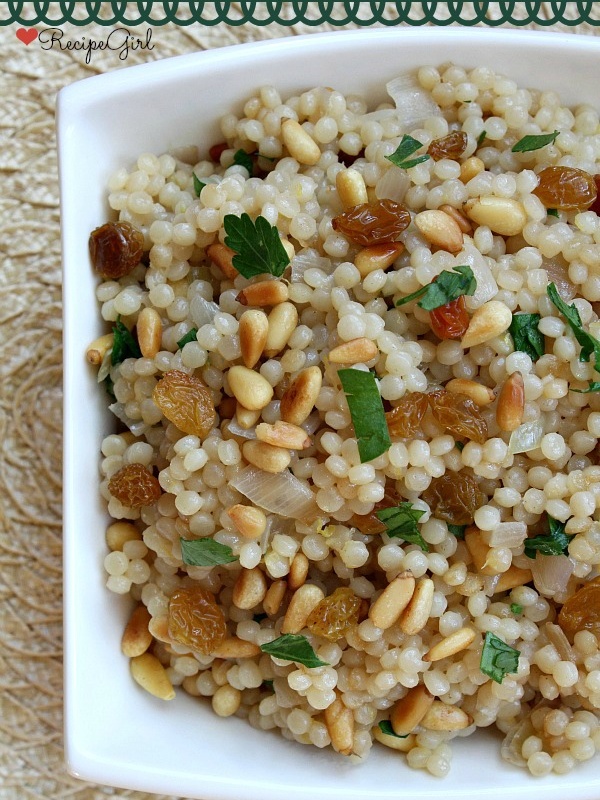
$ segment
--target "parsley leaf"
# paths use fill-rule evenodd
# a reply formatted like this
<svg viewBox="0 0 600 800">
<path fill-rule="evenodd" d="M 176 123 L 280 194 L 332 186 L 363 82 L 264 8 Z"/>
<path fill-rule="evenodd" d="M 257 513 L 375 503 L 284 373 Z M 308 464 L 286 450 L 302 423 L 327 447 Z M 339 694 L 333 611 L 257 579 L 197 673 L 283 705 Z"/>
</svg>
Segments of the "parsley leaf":
<svg viewBox="0 0 600 800">
<path fill-rule="evenodd" d="M 312 646 L 306 637 L 302 635 L 292 634 L 286 634 L 271 642 L 261 645 L 260 649 L 264 652 L 274 657 L 300 663 L 309 668 L 312 668 L 329 665 L 317 657 Z"/>
<path fill-rule="evenodd" d="M 195 194 L 199 197 L 202 190 L 207 183 L 201 181 L 196 175 L 197 174 L 193 173 L 193 186 Z"/>
<path fill-rule="evenodd" d="M 177 343 L 179 349 L 183 349 L 184 346 L 188 343 L 196 341 L 196 336 L 198 332 L 197 328 L 194 327 L 183 336 Z"/>
<path fill-rule="evenodd" d="M 445 305 L 463 295 L 472 296 L 476 290 L 477 282 L 472 270 L 468 265 L 458 265 L 451 271 L 442 271 L 433 282 L 396 302 L 397 307 L 422 297 L 418 305 L 425 310 L 430 311 Z"/>
<path fill-rule="evenodd" d="M 365 372 L 355 369 L 348 368 L 337 371 L 343 388 L 346 395 L 357 440 L 361 463 L 369 462 L 388 450 L 391 445 L 388 428 L 382 401 L 375 377 L 371 372 Z"/>
<path fill-rule="evenodd" d="M 109 374 L 103 381 L 103 383 L 107 393 L 113 402 L 117 400 L 114 392 L 114 384 Z"/>
<path fill-rule="evenodd" d="M 455 446 L 461 453 L 463 450 L 465 445 L 463 442 L 457 441 L 455 442 Z"/>
<path fill-rule="evenodd" d="M 523 610 L 523 606 L 517 603 L 512 603 L 510 606 L 510 610 L 512 614 L 518 615 L 522 614 Z"/>
<path fill-rule="evenodd" d="M 401 736 L 397 735 L 394 731 L 390 721 L 388 720 L 382 720 L 378 725 L 379 729 L 386 735 L 389 735 L 394 737 L 403 739 L 408 737 L 408 734 Z"/>
<path fill-rule="evenodd" d="M 477 146 L 480 147 L 483 143 L 485 140 L 487 136 L 487 131 L 483 130 L 478 137 L 477 142 Z"/>
<path fill-rule="evenodd" d="M 567 305 L 560 296 L 554 283 L 550 283 L 547 289 L 547 293 L 555 307 L 561 312 L 566 319 L 577 340 L 581 345 L 582 349 L 579 357 L 579 361 L 589 362 L 591 354 L 594 353 L 595 357 L 595 368 L 600 372 L 600 341 L 584 330 L 579 313 L 575 305 Z"/>
<path fill-rule="evenodd" d="M 558 218 L 559 217 L 559 213 L 557 209 L 547 209 L 547 216 L 550 216 Z"/>
<path fill-rule="evenodd" d="M 509 331 L 514 341 L 515 349 L 524 352 L 530 356 L 534 362 L 544 354 L 545 348 L 544 335 L 539 331 L 538 326 L 541 319 L 541 315 L 534 313 L 522 313 L 513 315 Z"/>
<path fill-rule="evenodd" d="M 498 637 L 488 631 L 485 635 L 483 648 L 480 661 L 480 670 L 497 683 L 502 683 L 504 676 L 509 673 L 515 673 L 518 668 L 518 659 L 521 652 L 508 645 Z"/>
<path fill-rule="evenodd" d="M 467 526 L 466 525 L 462 525 L 447 524 L 448 531 L 458 539 L 464 539 L 465 530 Z"/>
<path fill-rule="evenodd" d="M 239 165 L 245 168 L 248 172 L 251 178 L 252 176 L 254 167 L 252 157 L 244 149 L 238 149 L 234 155 L 233 162 L 235 165 Z"/>
<path fill-rule="evenodd" d="M 413 159 L 409 159 L 417 150 L 424 146 L 422 143 L 410 136 L 405 134 L 395 152 L 385 158 L 396 166 L 403 169 L 408 169 L 429 159 L 431 157 L 426 154 Z"/>
<path fill-rule="evenodd" d="M 280 277 L 289 263 L 289 258 L 282 244 L 277 227 L 270 225 L 267 219 L 259 215 L 254 223 L 246 212 L 239 217 L 229 214 L 224 217 L 224 227 L 226 234 L 224 243 L 237 253 L 233 258 L 233 265 L 244 277 L 249 278 L 267 273 Z"/>
<path fill-rule="evenodd" d="M 232 549 L 228 546 L 220 543 L 210 538 L 194 540 L 188 540 L 180 538 L 182 554 L 182 559 L 185 564 L 192 566 L 213 566 L 230 563 L 237 561 L 237 556 L 232 555 Z"/>
<path fill-rule="evenodd" d="M 113 328 L 113 342 L 111 356 L 111 365 L 114 366 L 121 363 L 128 358 L 141 358 L 141 352 L 138 344 L 134 336 L 124 324 L 120 321 L 120 317 L 118 317 Z"/>
<path fill-rule="evenodd" d="M 526 556 L 530 558 L 535 559 L 537 551 L 544 555 L 561 555 L 567 553 L 569 542 L 573 537 L 565 534 L 565 524 L 549 516 L 548 515 L 549 530 L 549 534 L 526 539 L 524 543 L 524 551 Z"/>
<path fill-rule="evenodd" d="M 593 381 L 589 381 L 588 388 L 584 389 L 577 389 L 571 388 L 571 391 L 579 393 L 589 393 L 596 392 L 600 391 L 600 382 Z"/>
<path fill-rule="evenodd" d="M 556 130 L 553 133 L 537 135 L 526 135 L 512 146 L 512 152 L 518 153 L 523 152 L 528 152 L 537 150 L 551 143 L 553 143 L 560 133 L 560 131 Z"/>
<path fill-rule="evenodd" d="M 422 517 L 425 512 L 419 509 L 415 509 L 410 502 L 402 502 L 396 507 L 381 509 L 376 512 L 377 518 L 386 525 L 386 532 L 389 537 L 398 537 L 410 543 L 419 545 L 424 552 L 429 552 L 429 547 L 421 535 L 417 524 L 418 520 Z"/>
</svg>

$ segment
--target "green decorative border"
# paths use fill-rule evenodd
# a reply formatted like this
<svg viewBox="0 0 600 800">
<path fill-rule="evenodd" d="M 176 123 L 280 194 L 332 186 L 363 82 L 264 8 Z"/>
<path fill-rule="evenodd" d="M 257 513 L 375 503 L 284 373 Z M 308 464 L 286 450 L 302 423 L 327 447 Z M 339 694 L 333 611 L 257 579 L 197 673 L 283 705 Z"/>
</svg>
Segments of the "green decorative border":
<svg viewBox="0 0 600 800">
<path fill-rule="evenodd" d="M 465 4 L 460 0 L 437 2 L 433 0 L 387 2 L 239 2 L 233 10 L 231 2 L 211 2 L 166 0 L 162 2 L 115 0 L 111 2 L 62 0 L 51 4 L 49 0 L 34 0 L 30 2 L 10 0 L 0 5 L 0 27 L 15 23 L 25 26 L 44 24 L 54 27 L 69 23 L 82 27 L 94 23 L 108 27 L 120 24 L 133 26 L 145 23 L 158 27 L 171 22 L 182 27 L 198 23 L 209 27 L 222 23 L 235 27 L 246 24 L 264 26 L 275 23 L 285 26 L 301 24 L 311 27 L 327 24 L 337 27 L 353 24 L 363 27 L 379 24 L 392 27 L 402 24 L 417 26 L 428 24 L 444 26 L 456 23 L 466 26 L 481 24 L 493 27 L 506 24 L 522 27 L 533 23 L 541 27 L 550 27 L 559 23 L 572 27 L 585 23 L 600 26 L 599 3 L 589 0 L 542 2 L 531 0 L 516 2 L 507 0 L 471 2 L 469 16 L 462 16 Z M 49 11 L 51 5 L 60 9 L 53 16 Z M 552 13 L 546 14 L 549 5 Z"/>
</svg>

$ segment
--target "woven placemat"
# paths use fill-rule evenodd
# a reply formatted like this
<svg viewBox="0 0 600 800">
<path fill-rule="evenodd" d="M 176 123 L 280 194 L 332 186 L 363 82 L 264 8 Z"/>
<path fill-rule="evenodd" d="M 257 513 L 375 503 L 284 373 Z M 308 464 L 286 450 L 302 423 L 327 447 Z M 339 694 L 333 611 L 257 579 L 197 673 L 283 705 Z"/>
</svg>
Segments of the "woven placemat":
<svg viewBox="0 0 600 800">
<path fill-rule="evenodd" d="M 61 291 L 58 189 L 54 123 L 55 98 L 59 88 L 90 75 L 189 52 L 241 42 L 335 29 L 333 25 L 258 26 L 249 24 L 181 27 L 171 23 L 153 30 L 153 50 L 131 52 L 124 62 L 115 51 L 96 52 L 86 65 L 86 52 L 52 50 L 44 51 L 37 40 L 27 46 L 16 37 L 17 25 L 0 28 L 0 174 L 2 178 L 0 209 L 0 517 L 0 800 L 55 800 L 60 797 L 93 800 L 113 797 L 151 800 L 154 795 L 90 785 L 69 776 L 64 766 L 62 745 L 61 506 Z M 66 24 L 63 28 L 65 38 L 105 38 L 107 29 L 95 24 L 81 28 Z M 595 34 L 597 29 L 588 24 L 574 28 L 556 24 L 551 30 Z M 232 3 L 230 13 L 242 13 L 239 4 Z M 542 4 L 542 12 L 551 17 L 550 4 Z M 131 28 L 133 34 L 144 36 L 145 28 Z M 469 14 L 468 4 L 464 4 L 463 16 Z"/>
</svg>

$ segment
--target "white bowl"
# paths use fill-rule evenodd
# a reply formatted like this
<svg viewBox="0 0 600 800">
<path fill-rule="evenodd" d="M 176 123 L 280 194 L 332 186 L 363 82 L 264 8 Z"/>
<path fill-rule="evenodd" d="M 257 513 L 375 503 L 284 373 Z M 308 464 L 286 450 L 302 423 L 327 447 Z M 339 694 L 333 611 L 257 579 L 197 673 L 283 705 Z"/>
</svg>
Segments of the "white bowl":
<svg viewBox="0 0 600 800">
<path fill-rule="evenodd" d="M 455 743 L 451 775 L 442 781 L 407 767 L 402 756 L 375 746 L 365 765 L 355 766 L 336 754 L 291 743 L 273 733 L 258 732 L 239 719 L 217 719 L 207 703 L 180 692 L 169 704 L 149 696 L 132 682 L 126 658 L 120 654 L 120 638 L 129 607 L 127 601 L 110 593 L 104 586 L 103 567 L 107 518 L 98 490 L 99 445 L 112 424 L 104 396 L 84 358 L 85 346 L 102 331 L 94 290 L 96 281 L 88 262 L 88 232 L 107 219 L 106 180 L 115 167 L 132 162 L 140 152 L 163 152 L 174 147 L 197 143 L 203 150 L 220 139 L 217 121 L 262 84 L 275 84 L 284 94 L 322 85 L 365 95 L 372 103 L 385 98 L 384 82 L 416 66 L 453 61 L 468 68 L 486 64 L 526 86 L 555 90 L 567 104 L 596 101 L 600 41 L 591 37 L 525 31 L 454 29 L 343 31 L 234 46 L 151 63 L 84 80 L 62 90 L 58 100 L 60 175 L 63 221 L 65 378 L 64 567 L 66 756 L 71 773 L 89 781 L 207 800 L 359 800 L 382 800 L 404 794 L 414 799 L 485 797 L 489 800 L 526 797 L 548 800 L 598 800 L 600 789 L 597 760 L 589 761 L 567 776 L 536 779 L 500 760 L 500 736 L 484 732 Z"/>
</svg>

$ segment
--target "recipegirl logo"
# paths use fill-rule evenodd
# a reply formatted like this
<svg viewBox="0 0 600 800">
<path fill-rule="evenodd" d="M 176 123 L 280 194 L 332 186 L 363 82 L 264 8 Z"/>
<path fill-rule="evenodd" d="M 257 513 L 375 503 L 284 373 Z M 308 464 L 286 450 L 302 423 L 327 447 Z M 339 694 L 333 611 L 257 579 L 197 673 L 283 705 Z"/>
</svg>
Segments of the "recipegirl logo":
<svg viewBox="0 0 600 800">
<path fill-rule="evenodd" d="M 152 43 L 152 29 L 148 28 L 145 33 L 145 38 L 140 38 L 134 35 L 126 28 L 115 28 L 103 38 L 94 38 L 85 36 L 74 38 L 68 38 L 63 30 L 57 27 L 40 30 L 38 34 L 38 40 L 42 49 L 47 50 L 56 49 L 74 51 L 86 51 L 85 63 L 90 65 L 93 52 L 108 50 L 118 52 L 120 61 L 126 60 L 130 52 L 138 50 L 151 50 L 155 47 Z"/>
</svg>

